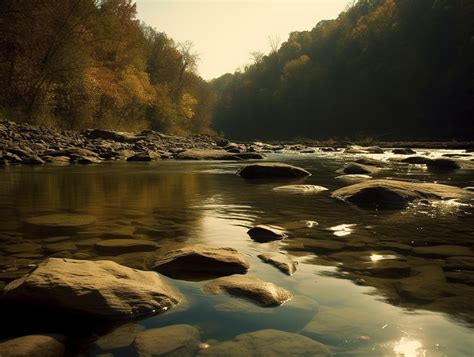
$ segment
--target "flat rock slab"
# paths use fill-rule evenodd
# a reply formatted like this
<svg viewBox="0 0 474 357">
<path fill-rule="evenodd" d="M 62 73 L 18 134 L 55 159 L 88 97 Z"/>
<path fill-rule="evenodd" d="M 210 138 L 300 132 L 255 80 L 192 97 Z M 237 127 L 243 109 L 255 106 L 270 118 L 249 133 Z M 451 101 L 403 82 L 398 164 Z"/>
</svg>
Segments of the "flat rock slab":
<svg viewBox="0 0 474 357">
<path fill-rule="evenodd" d="M 63 357 L 65 352 L 65 347 L 63 343 L 64 337 L 57 335 L 29 335 L 4 341 L 0 343 L 0 356 L 5 357 Z"/>
<path fill-rule="evenodd" d="M 439 245 L 437 246 L 421 247 L 417 247 L 413 248 L 413 253 L 419 255 L 434 257 L 450 257 L 459 256 L 474 257 L 474 251 L 468 247 L 453 245 Z"/>
<path fill-rule="evenodd" d="M 334 198 L 349 202 L 361 207 L 368 208 L 377 208 L 398 209 L 406 207 L 412 201 L 423 199 L 461 199 L 469 197 L 469 192 L 460 188 L 452 186 L 432 183 L 419 183 L 391 180 L 380 179 L 378 180 L 371 180 L 359 183 L 339 189 L 333 192 L 331 196 Z"/>
<path fill-rule="evenodd" d="M 220 356 L 224 357 L 257 356 L 308 356 L 321 357 L 331 355 L 330 349 L 326 346 L 307 337 L 297 334 L 271 329 L 267 329 L 238 335 L 232 340 L 212 344 L 209 348 L 199 352 L 197 356 Z"/>
<path fill-rule="evenodd" d="M 214 294 L 219 294 L 225 292 L 235 296 L 248 298 L 265 307 L 277 306 L 284 303 L 292 298 L 293 294 L 284 288 L 279 287 L 272 283 L 264 281 L 254 277 L 238 275 L 233 275 L 231 276 L 219 278 L 211 282 L 204 286 L 204 291 Z"/>
<path fill-rule="evenodd" d="M 198 329 L 193 326 L 182 324 L 158 328 L 149 329 L 139 333 L 134 342 L 134 346 L 137 352 L 138 356 L 143 357 L 166 356 L 177 356 L 190 357 L 194 356 L 199 346 L 200 340 L 200 333 Z"/>
<path fill-rule="evenodd" d="M 257 255 L 263 261 L 274 266 L 284 273 L 288 275 L 293 275 L 296 270 L 297 262 L 292 261 L 289 257 L 284 254 L 278 253 L 279 254 L 268 253 Z"/>
<path fill-rule="evenodd" d="M 361 182 L 372 179 L 373 178 L 369 175 L 359 174 L 348 174 L 346 175 L 342 175 L 335 177 L 336 179 L 344 182 L 353 183 Z"/>
<path fill-rule="evenodd" d="M 277 240 L 281 240 L 288 236 L 286 230 L 281 227 L 270 225 L 257 225 L 249 230 L 247 233 L 250 237 L 256 241 L 261 242 L 265 242 Z"/>
<path fill-rule="evenodd" d="M 309 172 L 302 168 L 286 164 L 280 163 L 260 163 L 246 166 L 237 171 L 237 174 L 242 177 L 248 179 L 272 179 L 285 178 L 289 179 L 294 178 L 300 178 L 305 177 L 311 175 Z"/>
<path fill-rule="evenodd" d="M 122 319 L 128 319 L 148 315 L 165 311 L 182 301 L 182 296 L 167 284 L 155 272 L 146 272 L 125 267 L 111 261 L 96 261 L 50 258 L 41 263 L 34 271 L 12 282 L 5 287 L 3 296 L 9 303 L 31 305 L 55 311 L 76 314 L 86 317 L 91 317 L 111 320 Z"/>
<path fill-rule="evenodd" d="M 309 194 L 313 194 L 328 190 L 328 189 L 322 186 L 312 185 L 284 185 L 286 186 L 281 186 L 273 188 L 273 190 L 277 192 L 294 193 Z"/>
<path fill-rule="evenodd" d="M 158 244 L 154 242 L 148 240 L 136 239 L 108 239 L 97 242 L 94 246 L 97 251 L 103 254 L 122 254 L 136 252 L 154 251 L 158 248 Z"/>
<path fill-rule="evenodd" d="M 78 228 L 90 225 L 96 222 L 96 218 L 90 215 L 72 214 L 66 213 L 64 214 L 56 214 L 46 215 L 28 218 L 25 222 L 30 225 L 41 227 L 52 228 Z"/>
<path fill-rule="evenodd" d="M 193 245 L 170 251 L 157 258 L 152 266 L 152 269 L 171 277 L 183 277 L 206 276 L 212 277 L 236 274 L 242 274 L 246 273 L 250 266 L 246 258 L 240 253 L 234 249 L 230 248 L 221 248 Z"/>
</svg>

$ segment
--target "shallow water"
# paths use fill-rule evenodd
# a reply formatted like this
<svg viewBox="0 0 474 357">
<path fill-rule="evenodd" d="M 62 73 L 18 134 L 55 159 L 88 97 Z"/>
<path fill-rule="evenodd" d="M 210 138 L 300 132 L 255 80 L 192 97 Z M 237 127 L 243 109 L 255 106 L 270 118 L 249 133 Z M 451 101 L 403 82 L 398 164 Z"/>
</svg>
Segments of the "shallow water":
<svg viewBox="0 0 474 357">
<path fill-rule="evenodd" d="M 295 299 L 277 308 L 262 308 L 244 300 L 224 295 L 210 295 L 202 292 L 203 281 L 194 282 L 165 278 L 187 297 L 188 303 L 185 307 L 136 322 L 147 329 L 181 323 L 199 326 L 202 341 L 229 340 L 239 334 L 269 328 L 299 333 L 331 346 L 335 355 L 412 356 L 471 356 L 473 351 L 474 291 L 472 271 L 447 267 L 448 256 L 414 253 L 413 247 L 452 245 L 467 249 L 465 254 L 473 257 L 474 227 L 474 207 L 450 202 L 417 205 L 401 211 L 366 211 L 330 198 L 330 192 L 348 184 L 336 179 L 337 170 L 356 156 L 339 154 L 301 154 L 286 152 L 269 155 L 268 159 L 297 165 L 309 170 L 313 175 L 303 180 L 289 182 L 325 186 L 330 190 L 312 194 L 299 194 L 274 191 L 275 187 L 286 185 L 288 181 L 247 181 L 235 175 L 235 171 L 246 163 L 222 162 L 186 162 L 166 161 L 147 163 L 115 163 L 87 166 L 4 167 L 0 171 L 0 283 L 5 284 L 28 271 L 28 266 L 50 256 L 96 259 L 102 258 L 93 246 L 98 240 L 116 237 L 148 239 L 157 242 L 164 249 L 195 243 L 234 248 L 245 254 L 251 264 L 248 274 L 272 282 L 293 292 Z M 418 166 L 395 165 L 372 176 L 383 178 L 398 178 L 443 183 L 461 187 L 474 186 L 474 170 L 432 174 Z M 56 213 L 75 213 L 91 215 L 98 219 L 94 224 L 74 231 L 35 230 L 24 223 L 27 218 Z M 254 224 L 272 224 L 286 228 L 290 236 L 282 241 L 261 243 L 252 241 L 246 232 Z M 296 273 L 289 277 L 257 258 L 260 252 L 285 252 L 299 262 Z M 88 355 L 112 352 L 114 356 L 136 355 L 132 347 L 109 350 L 99 348 L 87 331 L 73 331 L 82 352 Z M 30 322 L 27 331 L 44 332 L 43 327 Z M 402 265 L 402 269 L 385 269 L 392 261 Z M 415 285 L 420 285 L 421 292 L 405 293 Z M 421 277 L 420 282 L 409 282 L 413 276 Z M 370 155 L 375 158 L 389 159 L 382 155 Z M 440 151 L 432 151 L 431 156 L 440 155 Z"/>
</svg>

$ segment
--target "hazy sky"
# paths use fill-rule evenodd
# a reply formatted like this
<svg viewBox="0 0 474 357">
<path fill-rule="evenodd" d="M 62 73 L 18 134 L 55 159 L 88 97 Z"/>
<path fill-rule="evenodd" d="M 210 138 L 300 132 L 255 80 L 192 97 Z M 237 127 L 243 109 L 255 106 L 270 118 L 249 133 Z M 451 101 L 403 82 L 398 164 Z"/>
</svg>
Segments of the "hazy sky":
<svg viewBox="0 0 474 357">
<path fill-rule="evenodd" d="M 198 72 L 204 79 L 211 79 L 228 72 L 233 73 L 238 67 L 242 67 L 250 62 L 250 53 L 256 51 L 268 53 L 270 48 L 268 36 L 280 38 L 282 42 L 286 41 L 289 33 L 293 31 L 310 30 L 321 20 L 335 18 L 352 1 L 346 0 L 253 0 L 221 1 L 199 0 L 136 0 L 138 13 L 138 18 L 159 31 L 164 32 L 177 42 L 192 41 L 194 45 L 194 49 L 199 55 Z"/>
</svg>

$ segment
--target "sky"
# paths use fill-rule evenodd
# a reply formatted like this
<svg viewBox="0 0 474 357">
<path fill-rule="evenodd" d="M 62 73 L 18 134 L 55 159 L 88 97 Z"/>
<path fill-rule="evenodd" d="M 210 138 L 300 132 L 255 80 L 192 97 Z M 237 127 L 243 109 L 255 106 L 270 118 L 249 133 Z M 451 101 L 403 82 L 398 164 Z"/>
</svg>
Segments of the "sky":
<svg viewBox="0 0 474 357">
<path fill-rule="evenodd" d="M 138 15 L 138 19 L 153 27 L 160 32 L 164 32 L 178 43 L 188 41 L 193 42 L 193 50 L 199 55 L 198 72 L 204 79 L 209 80 L 243 67 L 252 62 L 250 53 L 258 51 L 267 54 L 270 50 L 270 43 L 269 38 L 278 39 L 282 42 L 286 41 L 290 32 L 295 31 L 311 30 L 321 20 L 336 18 L 352 1 L 346 0 L 224 0 L 217 1 L 206 0 L 136 0 Z"/>
</svg>

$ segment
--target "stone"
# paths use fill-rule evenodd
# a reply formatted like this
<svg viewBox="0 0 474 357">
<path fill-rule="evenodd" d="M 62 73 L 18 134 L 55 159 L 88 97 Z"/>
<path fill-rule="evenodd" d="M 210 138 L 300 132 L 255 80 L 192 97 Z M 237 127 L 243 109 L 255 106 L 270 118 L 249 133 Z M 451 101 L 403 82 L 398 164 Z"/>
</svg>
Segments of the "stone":
<svg viewBox="0 0 474 357">
<path fill-rule="evenodd" d="M 77 245 L 72 242 L 60 242 L 56 243 L 52 243 L 44 245 L 44 249 L 49 253 L 55 253 L 59 252 L 68 251 L 73 252 L 78 250 Z"/>
<path fill-rule="evenodd" d="M 42 249 L 41 245 L 34 243 L 20 243 L 18 244 L 10 244 L 1 248 L 0 249 L 4 250 L 6 253 L 10 254 L 27 253 L 34 254 L 42 251 Z"/>
<path fill-rule="evenodd" d="M 135 142 L 141 139 L 141 137 L 138 137 L 131 133 L 101 129 L 92 129 L 94 130 L 89 130 L 82 133 L 87 137 L 93 139 L 102 139 L 111 140 L 119 142 Z"/>
<path fill-rule="evenodd" d="M 371 146 L 364 149 L 366 150 L 366 151 L 373 154 L 383 154 L 384 152 L 385 151 L 381 148 L 377 146 Z"/>
<path fill-rule="evenodd" d="M 426 163 L 428 170 L 433 171 L 451 171 L 456 170 L 461 168 L 459 164 L 454 160 L 445 158 L 439 158 L 437 159 L 433 159 Z"/>
<path fill-rule="evenodd" d="M 393 154 L 404 155 L 412 155 L 417 153 L 413 150 L 409 148 L 395 148 L 397 149 L 393 149 L 392 152 Z"/>
<path fill-rule="evenodd" d="M 413 248 L 413 254 L 431 257 L 446 257 L 463 256 L 467 256 L 474 257 L 474 251 L 467 247 L 455 245 L 436 245 L 438 246 L 416 247 Z"/>
<path fill-rule="evenodd" d="M 189 149 L 191 150 L 186 150 L 180 153 L 176 157 L 176 159 L 181 160 L 242 160 L 238 155 L 240 154 L 230 153 L 224 150 L 200 149 Z"/>
<path fill-rule="evenodd" d="M 380 168 L 384 168 L 388 166 L 389 165 L 385 162 L 381 160 L 378 160 L 366 157 L 363 157 L 356 160 L 355 159 L 355 163 L 366 166 L 372 166 Z"/>
<path fill-rule="evenodd" d="M 46 215 L 28 218 L 25 222 L 30 225 L 39 227 L 54 228 L 79 228 L 93 224 L 96 220 L 96 218 L 92 216 L 87 215 L 75 214 L 63 213 L 65 214 L 56 214 Z"/>
<path fill-rule="evenodd" d="M 288 356 L 301 356 L 316 357 L 331 356 L 330 349 L 326 346 L 309 338 L 298 334 L 271 329 L 267 329 L 243 334 L 236 336 L 233 340 L 220 342 L 214 344 L 210 344 L 209 348 L 199 351 L 197 356 L 201 357 L 208 356 L 236 357 L 247 356 L 267 356 L 271 357 Z"/>
<path fill-rule="evenodd" d="M 182 301 L 182 296 L 167 284 L 155 272 L 145 272 L 125 267 L 110 261 L 96 261 L 50 258 L 42 263 L 32 272 L 12 282 L 5 287 L 3 296 L 8 301 L 15 304 L 33 305 L 38 308 L 50 309 L 56 313 L 60 311 L 79 315 L 109 320 L 128 319 L 166 311 Z"/>
<path fill-rule="evenodd" d="M 261 260 L 274 266 L 284 273 L 288 275 L 293 275 L 296 270 L 297 262 L 292 261 L 287 255 L 279 253 L 278 254 L 274 253 L 264 253 L 257 256 L 261 259 Z"/>
<path fill-rule="evenodd" d="M 344 167 L 341 171 L 345 174 L 372 174 L 378 172 L 379 170 L 378 168 L 374 166 L 364 165 L 356 163 L 352 163 Z"/>
<path fill-rule="evenodd" d="M 366 208 L 380 208 L 395 209 L 404 208 L 412 201 L 424 199 L 460 199 L 469 197 L 470 193 L 457 187 L 447 185 L 430 183 L 418 183 L 392 180 L 378 179 L 376 180 L 371 180 L 359 183 L 339 189 L 333 192 L 331 196 L 338 199 L 355 204 L 355 205 Z"/>
<path fill-rule="evenodd" d="M 311 175 L 310 173 L 302 168 L 286 164 L 280 163 L 260 163 L 246 166 L 238 170 L 237 173 L 240 176 L 247 179 L 270 179 L 285 178 L 289 179 L 294 178 L 300 178 L 305 177 Z"/>
<path fill-rule="evenodd" d="M 233 275 L 231 276 L 219 278 L 211 282 L 204 286 L 204 291 L 213 294 L 219 294 L 224 292 L 236 296 L 250 299 L 262 306 L 268 307 L 281 305 L 292 298 L 293 294 L 285 289 L 277 286 L 272 283 L 264 281 L 254 277 L 239 275 Z"/>
<path fill-rule="evenodd" d="M 337 179 L 346 182 L 351 183 L 355 183 L 364 181 L 372 179 L 372 177 L 368 175 L 358 174 L 352 174 L 348 175 L 342 175 L 335 177 Z"/>
<path fill-rule="evenodd" d="M 258 225 L 248 230 L 247 234 L 254 240 L 260 242 L 266 242 L 276 240 L 281 240 L 287 237 L 287 232 L 282 228 L 277 226 L 269 225 Z"/>
<path fill-rule="evenodd" d="M 263 154 L 251 152 L 242 152 L 237 154 L 236 153 L 235 157 L 242 160 L 260 160 L 265 158 L 265 156 Z"/>
<path fill-rule="evenodd" d="M 139 357 L 170 356 L 194 357 L 200 343 L 200 332 L 196 327 L 183 324 L 178 325 L 173 325 L 160 328 L 152 328 L 139 333 L 134 342 L 134 346 Z"/>
<path fill-rule="evenodd" d="M 140 152 L 142 153 L 138 153 L 126 158 L 126 161 L 131 162 L 148 162 L 153 160 L 153 157 L 147 152 Z"/>
<path fill-rule="evenodd" d="M 328 190 L 328 189 L 322 186 L 312 185 L 284 185 L 286 186 L 281 186 L 273 188 L 273 190 L 279 192 L 294 193 L 309 194 L 313 194 Z"/>
<path fill-rule="evenodd" d="M 127 323 L 118 327 L 112 331 L 96 340 L 95 343 L 96 346 L 103 350 L 109 350 L 119 348 L 123 348 L 131 345 L 134 341 L 137 335 L 146 328 L 141 325 L 133 323 Z"/>
<path fill-rule="evenodd" d="M 431 159 L 426 157 L 420 156 L 409 156 L 411 157 L 403 158 L 400 162 L 411 164 L 416 164 L 420 165 L 422 164 L 426 164 L 432 161 Z"/>
<path fill-rule="evenodd" d="M 127 253 L 138 252 L 154 251 L 158 248 L 158 244 L 152 241 L 140 239 L 107 239 L 98 242 L 94 244 L 95 249 L 102 254 L 110 254 L 115 255 Z"/>
<path fill-rule="evenodd" d="M 182 248 L 170 251 L 158 257 L 152 266 L 152 269 L 170 277 L 217 276 L 221 276 L 235 274 L 245 274 L 251 265 L 241 253 L 231 248 L 220 248 L 194 245 L 190 245 Z"/>
<path fill-rule="evenodd" d="M 0 343 L 0 357 L 62 357 L 65 353 L 65 347 L 63 343 L 64 337 L 59 335 L 28 335 L 7 340 Z"/>
</svg>

